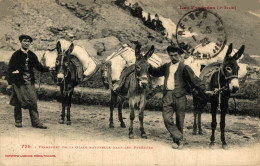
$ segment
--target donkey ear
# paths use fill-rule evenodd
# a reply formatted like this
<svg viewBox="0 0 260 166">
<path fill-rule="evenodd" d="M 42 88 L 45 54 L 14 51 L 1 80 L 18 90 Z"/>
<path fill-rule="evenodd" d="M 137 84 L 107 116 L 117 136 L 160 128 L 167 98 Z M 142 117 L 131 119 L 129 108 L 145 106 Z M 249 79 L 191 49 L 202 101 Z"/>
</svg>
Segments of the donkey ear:
<svg viewBox="0 0 260 166">
<path fill-rule="evenodd" d="M 229 46 L 227 51 L 226 54 L 225 58 L 230 58 L 232 56 L 230 56 L 232 52 L 233 47 L 232 42 Z"/>
<path fill-rule="evenodd" d="M 56 45 L 56 49 L 59 55 L 62 51 L 61 48 L 61 44 L 59 40 Z"/>
<path fill-rule="evenodd" d="M 142 55 L 141 54 L 141 50 L 140 52 L 141 46 L 137 41 L 137 43 L 135 49 L 135 53 L 136 59 L 140 59 Z"/>
<path fill-rule="evenodd" d="M 154 45 L 153 44 L 150 49 L 145 55 L 146 56 L 144 56 L 147 61 L 153 54 L 155 49 Z"/>
<path fill-rule="evenodd" d="M 69 47 L 69 48 L 65 53 L 66 55 L 70 55 L 74 48 L 74 44 L 72 42 L 70 46 Z"/>
<path fill-rule="evenodd" d="M 233 44 L 231 43 L 229 46 L 226 54 L 230 55 L 232 52 L 233 48 Z"/>
<path fill-rule="evenodd" d="M 233 57 L 234 57 L 234 59 L 238 60 L 244 52 L 245 49 L 245 45 L 242 45 L 240 49 L 238 51 Z"/>
</svg>

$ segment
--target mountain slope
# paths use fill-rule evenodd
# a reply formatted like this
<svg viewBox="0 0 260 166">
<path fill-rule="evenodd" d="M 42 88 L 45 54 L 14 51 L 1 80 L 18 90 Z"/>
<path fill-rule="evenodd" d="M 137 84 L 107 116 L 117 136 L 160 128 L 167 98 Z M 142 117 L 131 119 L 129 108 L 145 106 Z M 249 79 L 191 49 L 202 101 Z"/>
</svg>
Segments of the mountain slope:
<svg viewBox="0 0 260 166">
<path fill-rule="evenodd" d="M 54 48 L 57 39 L 62 38 L 69 40 L 87 39 L 88 40 L 114 36 L 119 39 L 120 42 L 129 44 L 133 47 L 132 41 L 139 41 L 145 46 L 155 45 L 157 52 L 163 52 L 169 43 L 165 38 L 158 33 L 144 26 L 141 20 L 130 15 L 129 11 L 126 11 L 116 6 L 112 0 L 96 0 L 95 4 L 92 0 L 79 0 L 75 1 L 69 0 L 43 0 L 39 1 L 35 0 L 1 0 L 0 5 L 8 6 L 8 12 L 0 11 L 0 49 L 11 50 L 16 50 L 19 46 L 18 36 L 23 33 L 31 35 L 35 40 L 33 44 L 33 48 L 39 50 L 50 48 Z M 246 53 L 250 54 L 258 55 L 260 51 L 259 43 L 260 43 L 259 33 L 260 21 L 256 16 L 248 13 L 249 9 L 257 11 L 257 5 L 248 9 L 242 7 L 236 4 L 237 10 L 220 10 L 216 11 L 221 17 L 224 23 L 228 36 L 228 43 L 233 42 L 236 49 L 244 43 L 246 46 Z M 180 6 L 216 6 L 220 5 L 225 6 L 233 6 L 236 1 L 232 0 L 225 1 L 223 0 L 214 1 L 204 0 L 193 1 L 187 0 L 178 1 L 170 0 L 162 0 L 158 1 L 152 0 L 138 0 L 139 4 L 144 10 L 153 14 L 157 13 L 162 16 L 170 19 L 177 23 L 180 18 L 189 10 L 180 9 Z M 132 0 L 133 4 L 136 0 Z"/>
</svg>

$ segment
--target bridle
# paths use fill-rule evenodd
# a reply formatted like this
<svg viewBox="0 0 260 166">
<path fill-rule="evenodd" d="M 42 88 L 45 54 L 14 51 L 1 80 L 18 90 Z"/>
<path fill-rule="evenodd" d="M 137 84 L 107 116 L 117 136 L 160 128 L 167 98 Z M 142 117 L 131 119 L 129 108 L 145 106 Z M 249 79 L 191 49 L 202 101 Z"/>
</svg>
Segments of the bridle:
<svg viewBox="0 0 260 166">
<path fill-rule="evenodd" d="M 223 68 L 224 68 L 223 65 L 223 64 L 222 62 L 220 69 L 220 70 L 222 73 L 226 81 L 227 80 L 235 78 L 238 78 L 238 75 L 234 75 L 236 74 L 230 76 L 226 76 Z"/>
<path fill-rule="evenodd" d="M 137 70 L 136 69 L 137 64 L 135 64 L 135 70 L 134 70 L 135 77 L 137 81 L 137 85 L 140 85 L 140 81 L 142 81 L 142 77 L 139 76 L 137 76 Z M 149 82 L 149 74 L 147 74 L 147 78 L 148 80 L 147 80 Z M 147 65 L 149 65 L 148 62 L 144 62 L 147 63 Z M 147 73 L 148 73 L 148 68 L 147 68 Z M 138 89 L 139 89 L 140 87 L 138 86 L 139 88 Z M 141 89 L 142 89 L 142 88 Z"/>
<path fill-rule="evenodd" d="M 63 77 L 61 81 L 58 80 L 59 78 L 57 77 L 57 81 L 59 84 L 63 84 L 63 93 L 65 96 L 68 95 L 68 91 L 66 86 L 66 82 L 68 81 L 66 81 L 69 75 L 69 70 L 70 72 L 69 66 L 70 60 L 68 60 L 68 66 L 67 64 L 65 72 L 63 68 Z M 60 68 L 64 66 L 65 65 L 64 62 L 64 58 L 65 56 L 63 52 L 62 54 L 58 55 L 61 56 L 60 67 Z M 58 75 L 58 73 L 60 71 L 56 71 Z"/>
<path fill-rule="evenodd" d="M 238 75 L 234 75 L 236 74 L 230 76 L 226 76 L 225 72 L 224 71 L 224 61 L 223 61 L 218 71 L 218 75 L 217 79 L 218 83 L 218 89 L 213 93 L 218 94 L 218 105 L 217 109 L 220 111 L 221 111 L 220 107 L 221 101 L 221 95 L 222 91 L 226 90 L 228 89 L 227 85 L 224 85 L 221 89 L 220 80 L 220 76 L 222 72 L 222 76 L 223 75 L 225 80 L 227 81 L 234 78 L 238 78 Z"/>
</svg>

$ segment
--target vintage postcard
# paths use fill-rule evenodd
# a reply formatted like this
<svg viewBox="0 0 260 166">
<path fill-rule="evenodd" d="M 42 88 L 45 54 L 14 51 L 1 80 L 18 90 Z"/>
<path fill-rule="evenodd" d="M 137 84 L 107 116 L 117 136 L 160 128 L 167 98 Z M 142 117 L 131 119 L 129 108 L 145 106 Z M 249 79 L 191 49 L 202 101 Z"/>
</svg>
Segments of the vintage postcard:
<svg viewBox="0 0 260 166">
<path fill-rule="evenodd" d="M 259 121 L 260 81 L 260 0 L 196 0 L 35 0 L 0 0 L 0 166 L 39 166 L 134 165 L 183 165 L 187 166 L 200 165 L 211 166 L 226 165 L 230 166 L 245 165 L 260 165 L 260 125 Z"/>
</svg>

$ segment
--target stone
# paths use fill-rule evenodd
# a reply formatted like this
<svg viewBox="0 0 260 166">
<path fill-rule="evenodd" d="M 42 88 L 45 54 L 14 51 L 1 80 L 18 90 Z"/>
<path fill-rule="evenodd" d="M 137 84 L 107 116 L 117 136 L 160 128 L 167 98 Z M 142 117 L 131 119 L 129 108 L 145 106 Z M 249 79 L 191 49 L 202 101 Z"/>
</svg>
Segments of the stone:
<svg viewBox="0 0 260 166">
<path fill-rule="evenodd" d="M 68 3 L 70 4 L 66 4 L 66 6 L 68 9 L 75 10 L 76 8 L 74 4 L 72 3 Z"/>
</svg>

